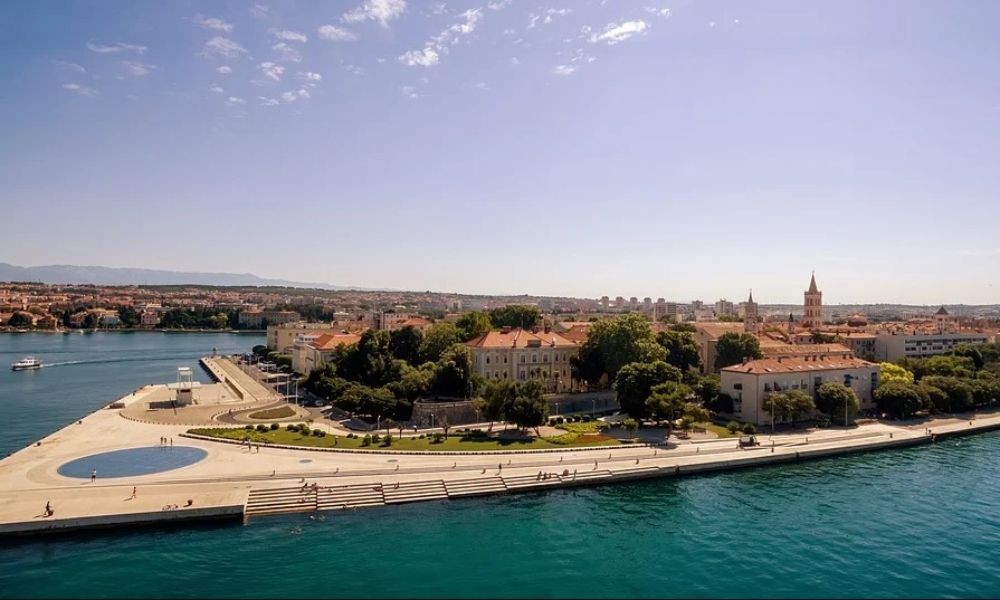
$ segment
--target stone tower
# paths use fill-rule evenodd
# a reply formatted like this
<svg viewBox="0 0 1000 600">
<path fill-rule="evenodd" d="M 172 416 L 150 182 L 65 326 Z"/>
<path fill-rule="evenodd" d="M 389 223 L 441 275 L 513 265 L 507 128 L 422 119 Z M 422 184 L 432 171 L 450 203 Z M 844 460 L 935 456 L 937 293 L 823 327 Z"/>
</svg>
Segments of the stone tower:
<svg viewBox="0 0 1000 600">
<path fill-rule="evenodd" d="M 807 330 L 812 330 L 821 326 L 822 322 L 822 292 L 818 290 L 813 272 L 809 288 L 804 294 L 804 309 L 805 313 L 801 323 L 802 327 Z"/>
<path fill-rule="evenodd" d="M 758 305 L 754 301 L 752 295 L 752 290 L 750 290 L 749 297 L 745 305 L 744 314 L 744 323 L 745 331 L 749 333 L 757 333 L 759 328 L 758 319 Z"/>
</svg>

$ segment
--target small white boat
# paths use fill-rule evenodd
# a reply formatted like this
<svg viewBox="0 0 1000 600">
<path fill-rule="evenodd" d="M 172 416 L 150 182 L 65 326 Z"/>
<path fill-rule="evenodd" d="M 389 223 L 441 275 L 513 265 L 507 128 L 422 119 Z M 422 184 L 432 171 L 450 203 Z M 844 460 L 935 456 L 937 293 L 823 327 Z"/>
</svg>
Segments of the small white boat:
<svg viewBox="0 0 1000 600">
<path fill-rule="evenodd" d="M 40 369 L 42 366 L 42 361 L 32 356 L 28 356 L 23 359 L 12 364 L 10 368 L 14 371 L 29 370 Z"/>
</svg>

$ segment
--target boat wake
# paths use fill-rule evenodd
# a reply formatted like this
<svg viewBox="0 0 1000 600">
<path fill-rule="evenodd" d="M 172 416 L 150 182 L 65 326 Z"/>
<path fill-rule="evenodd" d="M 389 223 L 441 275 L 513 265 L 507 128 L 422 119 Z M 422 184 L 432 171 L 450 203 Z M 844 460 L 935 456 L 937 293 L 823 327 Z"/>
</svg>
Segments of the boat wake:
<svg viewBox="0 0 1000 600">
<path fill-rule="evenodd" d="M 95 359 L 64 361 L 43 364 L 42 368 L 62 367 L 67 366 L 95 364 L 120 363 L 133 362 L 175 361 L 192 360 L 190 356 L 177 355 L 171 356 L 135 357 L 118 357 Z"/>
</svg>

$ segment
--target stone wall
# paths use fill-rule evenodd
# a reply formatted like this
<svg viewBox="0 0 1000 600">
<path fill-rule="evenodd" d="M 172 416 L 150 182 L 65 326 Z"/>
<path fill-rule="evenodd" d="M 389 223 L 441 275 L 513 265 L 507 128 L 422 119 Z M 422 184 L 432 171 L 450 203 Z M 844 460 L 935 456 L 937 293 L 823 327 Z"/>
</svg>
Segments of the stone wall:
<svg viewBox="0 0 1000 600">
<path fill-rule="evenodd" d="M 414 403 L 410 424 L 422 427 L 440 426 L 443 418 L 452 426 L 464 425 L 483 421 L 482 415 L 477 413 L 471 400 L 443 402 L 419 401 Z M 592 410 L 599 414 L 620 408 L 613 391 L 568 394 L 554 394 L 545 396 L 549 406 L 549 414 L 553 416 L 580 413 L 589 414 Z"/>
</svg>

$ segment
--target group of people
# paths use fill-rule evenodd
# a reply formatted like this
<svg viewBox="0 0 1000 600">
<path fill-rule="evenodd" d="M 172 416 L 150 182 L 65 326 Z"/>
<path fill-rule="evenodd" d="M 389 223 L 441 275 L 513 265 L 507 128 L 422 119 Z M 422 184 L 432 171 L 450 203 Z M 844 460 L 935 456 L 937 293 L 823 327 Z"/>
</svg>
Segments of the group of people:
<svg viewBox="0 0 1000 600">
<path fill-rule="evenodd" d="M 170 445 L 168 446 L 172 447 L 173 445 L 173 439 L 165 436 L 161 436 L 160 439 L 160 445 L 161 447 Z"/>
</svg>

